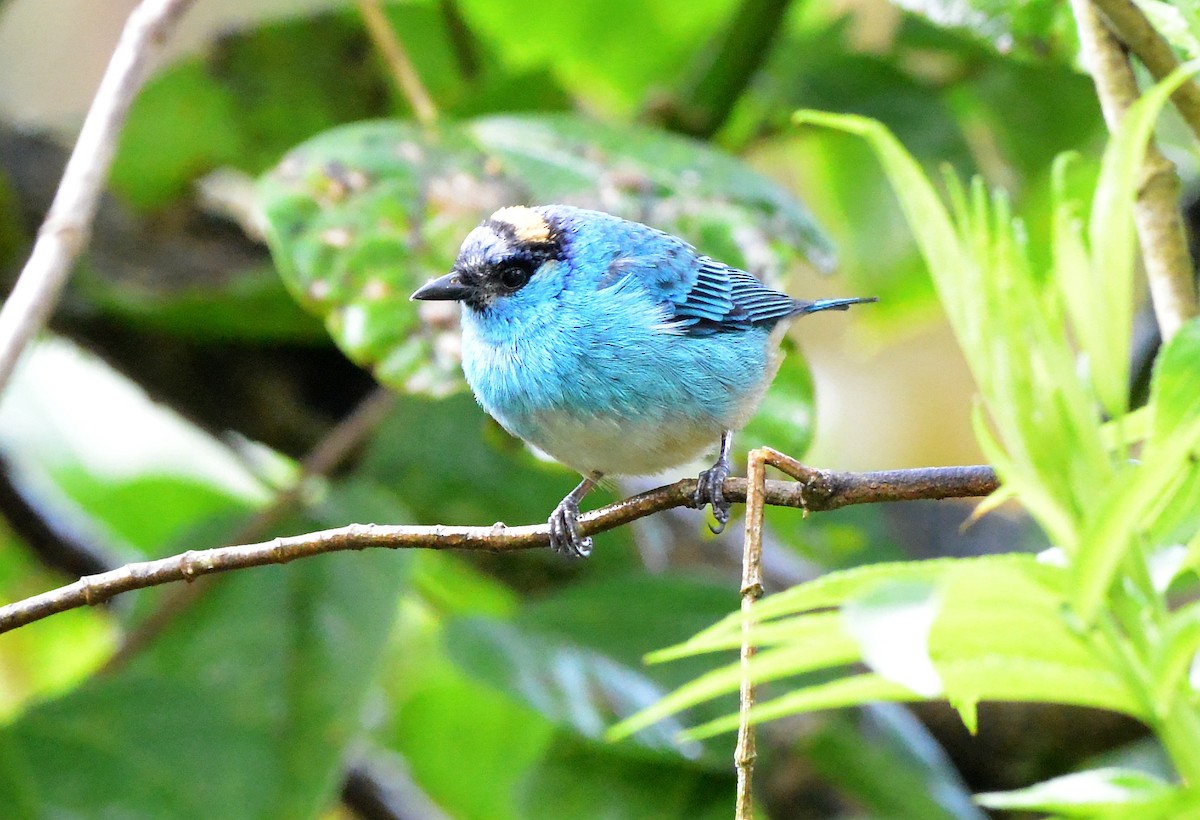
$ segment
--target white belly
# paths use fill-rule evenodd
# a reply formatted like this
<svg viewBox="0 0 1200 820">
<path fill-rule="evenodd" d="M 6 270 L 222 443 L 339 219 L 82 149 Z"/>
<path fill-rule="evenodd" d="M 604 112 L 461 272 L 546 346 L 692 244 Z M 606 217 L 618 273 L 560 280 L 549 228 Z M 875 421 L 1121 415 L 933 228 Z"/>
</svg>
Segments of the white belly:
<svg viewBox="0 0 1200 820">
<path fill-rule="evenodd" d="M 534 424 L 538 434 L 525 440 L 556 460 L 585 475 L 597 472 L 607 475 L 650 475 L 690 462 L 709 451 L 716 452 L 723 428 L 719 424 L 659 419 L 621 420 L 595 416 L 578 416 L 559 413 L 542 413 Z"/>
</svg>

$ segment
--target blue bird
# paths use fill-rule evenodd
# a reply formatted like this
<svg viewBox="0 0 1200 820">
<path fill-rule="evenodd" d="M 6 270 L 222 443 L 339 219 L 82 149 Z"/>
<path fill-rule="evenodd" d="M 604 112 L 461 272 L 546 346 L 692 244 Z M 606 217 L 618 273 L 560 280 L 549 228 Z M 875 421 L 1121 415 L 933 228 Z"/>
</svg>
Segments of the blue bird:
<svg viewBox="0 0 1200 820">
<path fill-rule="evenodd" d="M 466 237 L 451 272 L 420 287 L 411 299 L 458 301 L 462 304 L 463 371 L 480 405 L 509 432 L 583 475 L 583 481 L 556 507 L 549 521 L 553 549 L 582 558 L 591 552 L 591 542 L 579 529 L 579 503 L 603 476 L 652 474 L 692 461 L 720 441 L 718 461 L 700 475 L 694 502 L 698 509 L 710 503 L 720 531 L 728 520 L 730 506 L 721 493 L 729 472 L 732 434 L 749 420 L 778 370 L 782 319 L 876 300 L 859 298 L 801 301 L 768 288 L 752 275 L 701 255 L 683 240 L 650 227 L 600 212 L 561 205 L 518 207 L 501 208 Z"/>
</svg>

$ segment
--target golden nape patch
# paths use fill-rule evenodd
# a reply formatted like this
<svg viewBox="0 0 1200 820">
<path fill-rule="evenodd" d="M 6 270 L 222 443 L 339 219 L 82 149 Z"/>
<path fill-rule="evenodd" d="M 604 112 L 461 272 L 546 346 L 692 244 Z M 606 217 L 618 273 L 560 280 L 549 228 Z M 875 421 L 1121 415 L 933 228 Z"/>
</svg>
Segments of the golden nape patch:
<svg viewBox="0 0 1200 820">
<path fill-rule="evenodd" d="M 551 242 L 551 232 L 549 224 L 541 215 L 532 209 L 524 206 L 511 206 L 500 209 L 493 214 L 491 219 L 500 222 L 507 223 L 513 227 L 516 238 L 520 241 L 535 244 Z"/>
</svg>

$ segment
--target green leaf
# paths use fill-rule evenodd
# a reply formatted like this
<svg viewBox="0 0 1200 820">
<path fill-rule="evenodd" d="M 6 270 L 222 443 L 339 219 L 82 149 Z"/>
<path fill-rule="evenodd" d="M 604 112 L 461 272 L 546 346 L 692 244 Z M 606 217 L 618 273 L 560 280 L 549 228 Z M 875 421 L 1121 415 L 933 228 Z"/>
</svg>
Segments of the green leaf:
<svg viewBox="0 0 1200 820">
<path fill-rule="evenodd" d="M 1136 4 L 1158 32 L 1189 59 L 1200 58 L 1200 26 L 1197 27 L 1196 8 L 1185 1 L 1180 7 L 1164 0 L 1135 0 Z"/>
<path fill-rule="evenodd" d="M 815 395 L 811 372 L 801 352 L 785 338 L 784 343 L 787 352 L 772 384 L 750 422 L 743 430 L 738 440 L 738 449 L 745 452 L 761 446 L 769 446 L 781 451 L 794 454 L 808 451 L 814 431 Z"/>
<path fill-rule="evenodd" d="M 943 693 L 943 684 L 930 656 L 929 643 L 930 631 L 941 610 L 937 588 L 931 583 L 904 581 L 881 584 L 865 594 L 847 601 L 841 609 L 845 629 L 859 644 L 865 664 L 882 677 L 900 683 L 924 697 L 931 698 Z"/>
<path fill-rule="evenodd" d="M 443 126 L 435 134 L 403 122 L 362 123 L 329 131 L 297 148 L 260 185 L 260 200 L 268 221 L 268 240 L 279 269 L 296 299 L 323 319 L 340 347 L 356 362 L 372 367 L 379 380 L 404 390 L 440 395 L 460 384 L 452 334 L 454 313 L 428 308 L 424 325 L 408 295 L 419 285 L 449 268 L 466 233 L 498 206 L 522 202 L 570 202 L 636 218 L 694 241 L 701 249 L 736 266 L 759 260 L 757 274 L 781 271 L 801 251 L 822 266 L 832 262 L 832 249 L 805 209 L 786 192 L 736 161 L 702 144 L 648 129 L 605 125 L 568 115 L 491 117 Z"/>
<path fill-rule="evenodd" d="M 899 6 L 926 18 L 935 25 L 955 30 L 989 44 L 999 53 L 1026 60 L 1041 60 L 1049 56 L 1069 64 L 1075 61 L 1079 46 L 1074 21 L 1068 5 L 1050 0 L 1020 0 L 1014 3 L 1003 0 L 892 0 Z"/>
<path fill-rule="evenodd" d="M 1195 387 L 1200 357 L 1200 320 L 1193 320 L 1181 328 L 1160 354 L 1151 386 L 1152 430 L 1140 463 L 1129 479 L 1110 488 L 1089 531 L 1087 551 L 1081 554 L 1076 570 L 1078 578 L 1077 598 L 1080 614 L 1086 619 L 1093 617 L 1103 599 L 1135 532 L 1155 528 L 1154 515 L 1167 516 L 1177 522 L 1197 514 L 1196 454 L 1200 446 L 1200 404 Z M 1188 489 L 1192 491 L 1178 495 L 1177 491 Z M 1163 502 L 1177 502 L 1173 507 Z"/>
<path fill-rule="evenodd" d="M 1091 666 L 1083 666 L 1033 659 L 986 656 L 959 660 L 938 660 L 938 668 L 948 692 L 977 692 L 980 701 L 1023 701 L 1045 703 L 1063 703 L 1107 709 L 1142 718 L 1146 717 L 1114 674 Z M 915 702 L 923 699 L 906 686 L 872 674 L 846 676 L 830 683 L 803 687 L 775 699 L 756 705 L 751 712 L 751 722 L 760 723 L 795 714 L 863 704 L 878 701 Z M 735 730 L 739 722 L 739 715 L 733 714 L 688 730 L 686 737 L 700 739 Z"/>
<path fill-rule="evenodd" d="M 1161 111 L 1175 89 L 1200 70 L 1200 61 L 1183 66 L 1148 91 L 1132 106 L 1107 146 L 1094 198 L 1089 226 L 1089 242 L 1093 263 L 1092 286 L 1064 294 L 1065 299 L 1083 299 L 1092 303 L 1087 315 L 1076 320 L 1075 326 L 1080 333 L 1083 322 L 1104 328 L 1104 334 L 1088 334 L 1094 345 L 1086 348 L 1102 400 L 1109 413 L 1115 417 L 1127 410 L 1129 346 L 1132 323 L 1132 290 L 1135 241 L 1133 230 L 1133 203 L 1138 193 L 1146 145 Z"/>
<path fill-rule="evenodd" d="M 836 607 L 883 585 L 892 583 L 937 584 L 960 570 L 979 580 L 980 591 L 995 587 L 988 584 L 987 577 L 1002 573 L 1007 577 L 1022 576 L 1032 583 L 1032 594 L 1036 595 L 1038 589 L 1044 590 L 1048 601 L 1058 600 L 1066 576 L 1061 569 L 1038 562 L 1033 556 L 1021 554 L 989 556 L 971 559 L 946 558 L 900 563 L 880 563 L 827 574 L 813 581 L 764 598 L 755 605 L 752 616 L 760 625 L 772 619 L 808 611 Z M 738 647 L 741 640 L 742 613 L 735 612 L 682 644 L 656 652 L 648 659 L 652 662 L 661 662 L 708 651 Z"/>
<path fill-rule="evenodd" d="M 296 142 L 341 123 L 386 115 L 405 108 L 404 100 L 392 98 L 392 86 L 381 61 L 376 58 L 359 14 L 346 8 L 323 13 L 276 19 L 223 34 L 200 56 L 187 58 L 154 75 L 133 103 L 113 167 L 113 186 L 129 202 L 142 209 L 159 209 L 185 192 L 193 179 L 215 168 L 227 164 L 257 175 Z M 386 4 L 385 13 L 403 35 L 408 53 L 435 99 L 449 103 L 465 92 L 465 80 L 455 62 L 452 36 L 442 15 L 433 6 L 418 4 Z"/>
<path fill-rule="evenodd" d="M 559 820 L 566 817 L 653 820 L 676 817 L 715 820 L 727 817 L 735 780 L 730 772 L 701 769 L 681 761 L 635 758 L 617 753 L 617 747 L 588 745 L 563 737 L 521 783 L 516 798 L 522 820 Z"/>
<path fill-rule="evenodd" d="M 907 709 L 888 704 L 878 704 L 855 715 L 833 715 L 816 731 L 802 740 L 804 755 L 819 773 L 859 802 L 870 817 L 940 819 L 983 820 L 984 814 L 974 805 L 970 794 L 953 764 L 917 718 Z"/>
<path fill-rule="evenodd" d="M 768 719 L 795 712 L 882 700 L 927 700 L 943 695 L 970 715 L 973 704 L 986 700 L 1029 700 L 1099 706 L 1142 717 L 1143 708 L 1064 620 L 1066 572 L 1025 554 L 972 559 L 949 559 L 873 566 L 829 574 L 818 580 L 763 599 L 752 609 L 749 636 L 743 636 L 743 614 L 737 612 L 690 640 L 653 657 L 659 660 L 737 648 L 745 638 L 761 649 L 748 664 L 749 678 L 759 683 L 822 670 L 845 676 L 849 665 L 863 660 L 879 673 L 812 685 L 805 680 L 796 691 L 758 706 L 757 719 Z M 736 661 L 694 679 L 648 709 L 614 727 L 611 736 L 624 736 L 665 716 L 738 689 L 744 672 Z M 704 738 L 736 725 L 736 715 L 707 723 L 692 733 Z M 889 629 L 888 616 L 900 619 L 896 630 Z M 841 612 L 811 611 L 839 607 Z"/>
<path fill-rule="evenodd" d="M 1059 777 L 1022 789 L 1005 792 L 989 792 L 976 795 L 976 801 L 987 808 L 1028 811 L 1043 811 L 1069 816 L 1096 816 L 1098 810 L 1116 808 L 1134 808 L 1158 801 L 1178 789 L 1147 773 L 1133 769 L 1104 768 L 1085 771 Z M 1163 816 L 1155 813 L 1139 815 L 1143 817 Z"/>
<path fill-rule="evenodd" d="M 600 738 L 611 723 L 648 707 L 660 699 L 664 691 L 640 671 L 627 667 L 589 649 L 543 635 L 528 627 L 521 629 L 507 623 L 479 618 L 453 620 L 447 627 L 447 645 L 454 661 L 470 674 L 516 696 L 553 722 L 594 740 Z M 646 747 L 692 757 L 699 753 L 698 746 L 678 743 L 680 724 L 670 722 L 640 732 L 634 739 Z"/>
<path fill-rule="evenodd" d="M 390 747 L 401 753 L 421 787 L 452 816 L 519 820 L 522 816 L 516 807 L 519 789 L 525 777 L 538 765 L 554 743 L 555 727 L 533 709 L 481 683 L 451 674 L 435 675 L 414 692 L 392 694 L 395 716 L 386 739 Z M 419 648 L 406 642 L 392 648 L 394 652 L 419 652 Z M 422 653 L 421 660 L 428 664 L 432 659 Z"/>
<path fill-rule="evenodd" d="M 1156 447 L 1178 446 L 1200 416 L 1200 362 L 1200 319 L 1194 319 L 1181 327 L 1160 353 L 1152 376 L 1150 405 L 1152 412 L 1151 440 Z"/>
<path fill-rule="evenodd" d="M 336 793 L 346 750 L 360 730 L 361 708 L 390 627 L 408 559 L 405 555 L 380 551 L 315 557 L 292 564 L 226 575 L 149 647 L 118 672 L 92 680 L 59 699 L 33 707 L 0 731 L 0 804 L 35 808 L 34 814 L 138 816 L 315 816 Z"/>
</svg>

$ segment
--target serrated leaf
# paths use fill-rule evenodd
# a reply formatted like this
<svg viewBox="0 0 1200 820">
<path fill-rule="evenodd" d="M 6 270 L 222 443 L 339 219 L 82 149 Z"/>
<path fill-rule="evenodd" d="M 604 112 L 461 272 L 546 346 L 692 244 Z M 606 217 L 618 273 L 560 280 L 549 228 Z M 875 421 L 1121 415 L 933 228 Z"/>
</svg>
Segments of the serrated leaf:
<svg viewBox="0 0 1200 820">
<path fill-rule="evenodd" d="M 1000 657 L 977 658 L 937 662 L 947 691 L 975 692 L 979 700 L 1063 703 L 1106 709 L 1145 719 L 1146 715 L 1131 698 L 1115 675 L 1104 670 L 1049 661 Z M 830 683 L 800 688 L 773 700 L 758 704 L 751 712 L 751 722 L 759 723 L 795 714 L 879 701 L 914 702 L 923 699 L 906 686 L 873 674 L 843 677 Z M 733 714 L 688 730 L 686 737 L 700 739 L 737 729 L 740 716 Z"/>
<path fill-rule="evenodd" d="M 749 679 L 761 682 L 823 670 L 845 675 L 849 665 L 864 660 L 880 674 L 803 687 L 761 707 L 759 718 L 878 699 L 908 701 L 944 697 L 960 707 L 969 726 L 975 703 L 985 700 L 1029 700 L 1097 706 L 1141 716 L 1141 706 L 1065 620 L 1067 571 L 1038 561 L 1033 555 L 1011 555 L 974 559 L 950 559 L 882 565 L 832 573 L 816 581 L 762 600 L 751 612 L 752 622 L 746 639 L 761 649 L 748 664 Z M 744 674 L 740 662 L 735 662 L 703 675 L 611 730 L 621 736 L 685 708 L 738 689 Z M 737 648 L 742 642 L 742 613 L 737 613 L 693 639 L 656 656 L 655 660 Z M 923 626 L 901 639 L 879 626 L 896 608 L 915 607 Z M 707 736 L 736 724 L 736 716 L 705 724 L 696 736 Z M 842 612 L 810 611 L 837 606 Z M 863 617 L 877 607 L 880 618 Z M 922 685 L 937 680 L 937 687 Z"/>
</svg>

